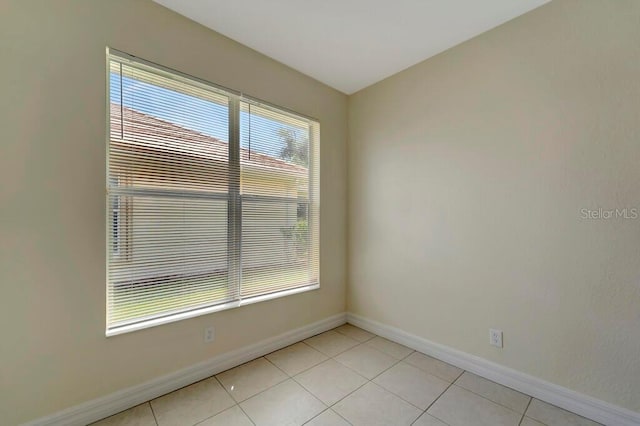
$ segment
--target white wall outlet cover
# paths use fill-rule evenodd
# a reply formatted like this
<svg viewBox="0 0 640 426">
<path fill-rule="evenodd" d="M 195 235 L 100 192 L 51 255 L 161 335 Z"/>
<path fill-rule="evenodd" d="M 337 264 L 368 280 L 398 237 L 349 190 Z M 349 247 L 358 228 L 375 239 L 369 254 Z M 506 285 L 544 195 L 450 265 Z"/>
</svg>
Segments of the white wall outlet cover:
<svg viewBox="0 0 640 426">
<path fill-rule="evenodd" d="M 490 329 L 489 334 L 489 341 L 491 345 L 501 348 L 503 347 L 503 334 L 502 330 L 494 329 Z"/>
<path fill-rule="evenodd" d="M 210 343 L 214 341 L 215 337 L 215 328 L 213 327 L 206 327 L 204 331 L 204 342 L 206 343 Z"/>
</svg>

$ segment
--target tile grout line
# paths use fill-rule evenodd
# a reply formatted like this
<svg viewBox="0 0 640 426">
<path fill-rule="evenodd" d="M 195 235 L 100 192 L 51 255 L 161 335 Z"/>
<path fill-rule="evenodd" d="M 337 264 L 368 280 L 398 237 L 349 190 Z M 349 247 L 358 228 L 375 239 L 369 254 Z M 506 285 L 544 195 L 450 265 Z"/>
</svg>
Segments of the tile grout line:
<svg viewBox="0 0 640 426">
<path fill-rule="evenodd" d="M 282 370 L 281 368 L 281 370 L 291 378 L 293 379 L 294 377 L 307 371 L 333 358 L 307 344 L 303 341 L 301 341 L 297 343 L 302 343 L 304 344 L 311 349 L 326 357 L 326 359 L 324 359 L 316 364 L 313 365 L 302 370 L 294 375 L 290 375 Z M 271 353 L 264 356 L 266 359 L 266 356 L 276 352 L 278 351 L 275 351 Z M 274 363 L 267 359 L 269 361 L 273 364 L 275 365 Z M 283 348 L 284 349 L 287 347 Z"/>
<path fill-rule="evenodd" d="M 364 378 L 368 380 L 368 381 L 372 381 L 379 376 L 396 365 L 402 361 L 396 358 L 384 353 L 383 352 L 371 347 L 369 348 L 373 350 L 381 353 L 394 359 L 395 362 L 391 365 L 370 379 L 366 377 Z M 357 372 L 356 370 L 346 365 L 339 361 L 340 360 L 335 359 L 335 361 L 348 368 L 362 376 L 362 374 Z M 357 346 L 356 346 L 350 349 L 355 349 Z M 364 345 L 362 342 L 359 346 Z"/>
<path fill-rule="evenodd" d="M 353 424 L 339 413 L 331 408 L 328 409 L 330 409 L 337 415 L 347 423 L 352 426 L 353 426 Z"/>
<path fill-rule="evenodd" d="M 415 351 L 413 351 L 402 359 L 396 359 L 395 363 L 375 376 L 371 379 L 363 376 L 361 374 L 350 367 L 345 365 L 339 361 L 335 359 L 335 357 L 329 357 L 333 360 L 361 377 L 363 377 L 366 381 L 355 389 L 344 396 L 334 403 L 329 406 L 330 409 L 345 399 L 359 390 L 366 385 L 370 383 L 382 387 L 386 392 L 387 390 L 385 388 L 372 381 L 374 379 L 402 361 L 412 353 Z M 367 342 L 361 342 L 360 344 L 346 350 L 334 356 L 337 356 L 347 351 L 355 348 Z M 343 417 L 338 411 L 332 410 L 350 424 L 351 424 L 348 420 Z M 383 352 L 371 347 L 371 348 L 379 352 L 384 353 Z M 367 341 L 372 340 L 376 335 Z M 393 358 L 391 355 L 385 354 Z M 413 406 L 413 404 L 409 404 Z"/>
<path fill-rule="evenodd" d="M 432 406 L 452 387 L 457 379 L 463 374 L 464 374 L 464 369 L 463 372 L 458 375 L 458 377 L 451 382 L 444 391 L 440 393 L 437 398 L 435 398 L 433 402 L 425 409 L 425 412 L 427 412 L 431 407 Z"/>
<path fill-rule="evenodd" d="M 472 390 L 460 385 L 456 383 L 464 373 L 471 373 L 465 370 L 464 369 L 437 398 L 430 405 L 427 410 L 453 385 L 454 385 L 481 398 L 513 412 L 521 415 L 521 419 L 518 425 L 519 426 L 525 416 L 525 414 L 533 398 L 529 395 L 516 391 L 511 388 L 498 384 L 487 379 L 488 381 L 497 385 L 519 393 L 529 398 L 527 405 L 522 413 L 520 413 L 514 409 L 491 399 Z M 445 380 L 439 377 L 427 372 L 427 373 L 434 377 Z"/>
<path fill-rule="evenodd" d="M 318 349 L 314 348 L 316 350 L 328 357 L 331 358 L 335 358 L 335 357 L 356 347 L 361 345 L 362 343 L 354 339 L 351 339 L 350 337 L 350 339 L 355 341 L 357 343 L 356 344 L 335 354 L 336 355 L 330 355 Z M 347 336 L 341 335 L 341 336 L 345 337 L 349 337 Z M 309 346 L 313 348 L 313 346 L 309 345 Z"/>
<path fill-rule="evenodd" d="M 370 341 L 376 337 L 378 336 L 374 335 L 374 336 L 364 340 L 360 340 L 338 331 L 335 332 L 345 337 L 347 337 L 358 342 L 360 344 L 364 344 Z M 334 329 L 333 331 L 335 331 Z"/>
<path fill-rule="evenodd" d="M 361 328 L 347 322 L 347 323 L 341 325 L 332 329 L 331 330 L 357 341 L 360 343 L 364 343 L 378 336 L 378 335 L 375 334 L 367 331 Z M 346 325 L 348 325 L 352 327 L 362 331 L 368 334 L 372 334 L 370 335 L 372 336 L 362 341 L 356 338 L 352 337 L 347 334 L 337 329 Z"/>
<path fill-rule="evenodd" d="M 533 400 L 533 397 L 529 396 L 529 401 L 523 413 L 519 423 L 518 426 L 522 426 L 521 425 L 524 420 L 526 414 Z"/>
<path fill-rule="evenodd" d="M 460 376 L 458 376 L 452 384 L 454 384 L 458 387 L 473 394 L 502 407 L 509 410 L 521 415 L 524 416 L 528 407 L 531 403 L 532 397 L 528 395 L 521 392 L 516 391 L 513 389 L 489 380 L 485 379 L 490 382 L 497 385 L 521 394 L 529 398 L 529 401 L 526 406 L 523 412 L 521 413 L 512 408 L 491 399 L 472 390 L 460 385 L 455 382 L 466 372 L 471 373 L 465 370 Z"/>
<path fill-rule="evenodd" d="M 244 414 L 254 426 L 257 424 L 254 421 L 248 414 L 244 409 L 239 403 L 236 403 L 236 404 L 238 407 Z"/>
<path fill-rule="evenodd" d="M 329 409 L 336 405 L 336 404 L 356 391 L 365 385 L 369 382 L 369 380 L 353 370 L 341 364 L 340 365 L 352 371 L 359 376 L 366 380 L 362 385 L 361 385 L 341 398 L 337 401 L 332 404 L 328 404 L 323 401 L 318 397 L 309 389 L 302 383 L 299 382 L 295 377 L 291 377 L 292 381 L 293 380 L 302 387 L 308 392 L 318 399 Z M 332 358 L 328 358 L 325 362 L 331 360 L 338 362 Z M 340 414 L 336 412 L 338 415 Z M 307 371 L 309 370 L 304 370 Z"/>
<path fill-rule="evenodd" d="M 159 426 L 159 422 L 158 421 L 154 410 L 151 403 L 151 400 L 147 401 L 146 404 L 148 404 L 150 408 L 156 424 L 156 426 Z"/>
<path fill-rule="evenodd" d="M 264 356 L 263 358 L 286 376 L 289 378 L 294 378 L 274 363 Z M 275 384 L 269 387 L 270 388 L 278 385 L 279 383 L 283 383 L 281 382 L 280 382 L 277 384 Z"/>
<path fill-rule="evenodd" d="M 308 424 L 313 421 L 313 419 L 317 418 L 323 414 L 321 413 L 326 413 L 327 410 L 329 410 L 329 407 L 328 407 L 323 410 L 319 412 L 319 413 L 312 417 L 308 420 L 306 422 L 302 423 L 302 426 Z"/>
<path fill-rule="evenodd" d="M 473 391 L 466 388 L 455 383 L 466 371 L 463 371 L 439 396 L 435 399 L 425 411 L 425 412 L 448 390 L 454 385 L 477 396 L 508 410 L 521 415 L 521 418 L 518 424 L 520 426 L 525 416 L 527 410 L 533 398 L 529 395 L 523 394 L 529 398 L 527 405 L 522 414 L 513 409 L 490 399 Z"/>
<path fill-rule="evenodd" d="M 306 424 L 326 411 L 330 409 L 330 406 L 326 404 L 319 398 L 303 385 L 296 380 L 295 377 L 290 375 L 264 356 L 265 359 L 284 374 L 289 378 L 283 381 L 273 385 L 266 389 L 246 399 L 245 401 L 271 389 L 276 386 L 288 380 L 292 380 L 293 382 L 297 384 L 323 405 L 325 406 L 325 409 L 320 412 L 304 423 L 302 425 Z M 299 374 L 312 368 L 326 361 L 325 359 L 319 363 L 307 369 L 300 372 Z M 246 411 L 245 414 L 249 417 Z M 330 357 L 326 360 L 331 359 Z M 241 405 L 238 403 L 239 407 Z M 321 353 L 323 352 L 317 351 Z"/>
<path fill-rule="evenodd" d="M 426 412 L 426 409 L 420 416 L 411 423 L 411 426 L 415 425 L 416 422 L 421 418 L 426 415 L 435 419 L 440 422 L 446 426 L 451 426 L 450 424 L 431 414 Z"/>
<path fill-rule="evenodd" d="M 406 362 L 404 363 L 409 366 L 417 369 L 423 372 L 428 375 L 444 382 L 448 383 L 448 385 L 429 405 L 427 409 L 423 409 L 407 400 L 400 395 L 388 389 L 382 385 L 373 381 L 384 373 L 402 362 L 413 353 L 418 351 L 412 351 L 410 354 L 399 360 L 393 365 L 376 376 L 372 379 L 370 381 L 374 384 L 381 387 L 386 391 L 396 396 L 405 402 L 420 410 L 424 414 L 428 408 L 448 390 L 454 383 L 437 376 Z M 458 379 L 464 372 L 464 371 L 454 379 L 454 381 Z M 414 422 L 418 420 L 416 419 Z"/>
<path fill-rule="evenodd" d="M 362 342 L 358 341 L 357 345 L 351 347 L 333 356 L 329 356 L 328 354 L 322 352 L 308 344 L 307 345 L 328 357 L 338 363 L 342 366 L 352 371 L 359 376 L 364 378 L 367 381 L 329 406 L 331 408 L 369 383 L 371 383 L 379 387 L 419 410 L 422 409 L 413 404 L 373 381 L 375 379 L 407 358 L 417 351 L 413 350 L 401 358 L 397 358 L 378 349 L 369 345 L 365 345 L 369 348 L 375 351 L 383 354 L 394 359 L 394 363 L 379 373 L 371 379 L 366 378 L 359 372 L 337 360 L 336 357 L 348 351 L 363 345 L 379 336 L 374 334 L 372 337 Z M 313 394 L 313 393 L 302 384 L 297 381 L 294 376 L 290 377 L 299 384 L 306 390 Z M 333 329 L 330 330 L 349 338 L 353 340 L 356 340 Z M 307 371 L 322 363 L 328 361 L 326 360 L 318 364 L 303 371 Z M 333 411 L 350 424 L 350 422 L 340 415 L 337 411 L 333 410 Z M 297 374 L 303 374 L 301 372 Z"/>
<path fill-rule="evenodd" d="M 267 359 L 268 363 L 269 362 L 285 374 L 289 378 L 286 380 L 291 380 L 300 386 L 306 391 L 323 404 L 327 408 L 324 410 L 312 418 L 314 418 L 321 414 L 330 407 L 325 403 L 302 384 L 297 381 L 294 376 L 290 375 L 276 365 L 274 363 Z M 316 366 L 321 364 L 327 360 L 325 360 L 307 369 L 302 371 L 297 374 L 301 374 L 306 371 L 307 371 Z M 279 384 L 285 382 L 283 381 L 266 389 L 259 393 L 261 393 Z M 309 419 L 310 422 L 313 419 Z"/>
<path fill-rule="evenodd" d="M 431 414 L 427 412 L 454 384 L 454 382 L 460 378 L 465 371 L 464 369 L 438 396 L 434 399 L 418 418 L 419 419 L 422 415 L 427 414 L 431 415 Z M 448 424 L 436 416 L 432 416 L 435 418 L 441 421 L 446 424 Z M 417 419 L 413 422 L 417 421 Z"/>
<path fill-rule="evenodd" d="M 284 379 L 246 398 L 241 401 L 237 401 L 228 391 L 224 385 L 220 381 L 216 375 L 214 376 L 225 390 L 231 397 L 236 404 L 236 405 L 240 406 L 240 404 L 248 400 L 269 390 L 272 388 L 281 384 L 292 378 L 288 374 L 283 372 L 287 377 Z M 249 362 L 255 361 L 261 358 L 265 358 L 266 361 L 273 364 L 263 356 L 255 359 Z M 235 367 L 225 371 L 231 370 L 238 367 Z M 277 366 L 275 367 L 282 372 Z M 240 364 L 243 365 L 245 364 Z"/>
<path fill-rule="evenodd" d="M 359 386 L 355 389 L 331 405 L 329 408 L 331 408 L 333 407 L 360 389 L 369 383 L 371 382 L 367 379 L 366 378 L 366 382 Z"/>
<path fill-rule="evenodd" d="M 277 350 L 265 355 L 246 362 L 237 366 L 224 371 L 210 377 L 215 377 L 220 384 L 231 397 L 235 404 L 239 406 L 241 410 L 243 410 L 240 404 L 271 389 L 272 388 L 290 379 L 299 385 L 308 392 L 315 398 L 317 399 L 324 405 L 328 408 L 331 408 L 322 401 L 315 395 L 301 384 L 292 376 L 291 376 L 276 365 L 265 357 L 270 354 L 279 351 Z M 242 401 L 238 401 L 231 395 L 229 393 L 225 386 L 221 383 L 217 376 L 227 371 L 229 371 L 259 359 L 264 358 L 268 362 L 284 374 L 287 378 L 262 390 L 259 392 L 247 398 Z M 324 360 L 317 364 L 302 371 L 298 375 L 305 371 L 307 371 L 328 360 L 332 359 L 337 362 L 339 362 L 332 357 L 318 350 L 307 344 L 309 347 L 328 357 L 327 360 Z M 346 349 L 346 350 L 339 353 L 336 356 L 360 345 L 361 343 L 357 342 L 359 343 L 354 346 Z M 283 349 L 284 349 L 297 343 L 297 342 L 287 346 Z M 311 337 L 313 337 L 327 332 L 323 332 Z M 249 417 L 247 413 L 245 413 L 253 423 L 253 420 Z M 306 344 L 304 341 L 299 341 L 301 342 Z M 362 377 L 357 371 L 356 373 Z M 333 329 L 327 331 L 333 331 Z M 348 369 L 349 367 L 344 366 Z M 349 337 L 344 335 L 343 335 L 345 337 Z M 339 364 L 343 365 L 342 363 Z"/>
<path fill-rule="evenodd" d="M 307 424 L 315 419 L 324 413 L 331 408 L 327 407 L 327 408 L 314 416 L 310 419 L 306 421 L 302 424 L 302 426 L 307 425 Z"/>
<path fill-rule="evenodd" d="M 332 360 L 336 362 L 342 366 L 353 372 L 360 377 L 364 378 L 366 383 L 364 383 L 334 403 L 330 405 L 324 403 L 324 401 L 320 401 L 324 404 L 329 408 L 330 408 L 368 383 L 370 380 L 351 368 L 341 363 L 333 357 L 327 355 L 327 354 L 322 353 L 326 356 L 328 356 L 327 360 L 325 360 L 320 363 L 313 366 L 295 375 L 297 376 L 327 361 Z M 296 380 L 295 376 L 291 376 L 292 379 L 315 397 L 320 399 L 315 395 L 301 383 Z M 337 356 L 343 353 L 360 345 L 359 344 L 335 355 Z"/>
<path fill-rule="evenodd" d="M 372 340 L 376 337 L 381 337 L 379 336 L 375 335 L 372 338 L 364 342 L 360 342 L 359 344 L 348 349 L 338 354 L 331 358 L 342 365 L 348 368 L 362 376 L 360 373 L 336 359 L 334 358 L 350 350 L 354 349 L 359 346 L 366 346 L 371 349 L 384 355 L 394 359 L 396 362 L 372 378 L 373 379 L 364 378 L 370 381 L 372 381 L 380 375 L 404 360 L 416 351 L 414 349 L 408 354 L 402 358 L 396 358 L 396 357 L 386 353 L 379 349 L 367 344 L 366 343 Z"/>
<path fill-rule="evenodd" d="M 405 398 L 398 394 L 388 389 L 382 385 L 372 381 L 371 382 L 376 385 L 381 387 L 381 388 L 395 396 L 414 407 L 423 412 L 422 415 L 427 410 L 422 408 L 405 399 Z M 454 383 L 450 383 L 447 387 L 442 393 L 446 392 L 446 390 Z M 426 408 L 428 409 L 435 401 L 435 400 L 433 402 L 428 405 L 430 406 Z M 439 394 L 437 398 L 435 399 L 437 400 L 442 394 Z M 376 378 L 378 377 L 377 375 Z M 434 377 L 436 376 L 431 376 Z"/>
<path fill-rule="evenodd" d="M 312 349 L 327 357 L 328 358 L 295 374 L 294 376 L 289 376 L 292 378 L 305 372 L 331 359 L 337 362 L 341 365 L 349 369 L 367 380 L 370 380 L 361 374 L 350 367 L 345 365 L 336 359 L 334 358 L 346 352 L 359 346 L 364 345 L 375 338 L 381 336 L 373 335 L 375 336 L 364 342 L 358 342 L 358 344 L 338 353 L 333 356 L 327 354 L 315 348 L 304 341 L 299 342 L 303 343 Z M 365 345 L 368 347 L 384 354 L 398 360 L 398 362 L 403 361 L 409 356 L 416 351 L 411 349 L 411 352 L 402 358 L 399 359 L 380 350 L 376 348 L 369 345 Z M 336 329 L 328 330 L 329 331 L 333 331 Z M 350 336 L 342 335 L 348 337 Z M 373 377 L 376 378 L 377 376 Z"/>
<path fill-rule="evenodd" d="M 255 426 L 255 423 L 251 417 L 245 411 L 235 399 L 221 382 L 217 376 L 218 375 L 213 376 L 218 383 L 225 391 L 234 402 L 237 407 L 242 411 L 252 424 Z M 223 412 L 233 407 L 229 407 L 229 408 L 218 413 L 213 416 L 209 417 L 210 418 Z"/>
<path fill-rule="evenodd" d="M 305 423 L 304 422 L 302 426 L 307 425 L 315 419 L 317 418 L 326 412 L 331 410 L 334 413 L 346 422 L 351 426 L 353 426 L 352 423 L 351 423 L 334 410 L 331 409 L 331 407 L 327 407 L 327 408 L 307 421 Z"/>
<path fill-rule="evenodd" d="M 301 383 L 296 380 L 295 376 L 296 376 L 305 372 L 333 358 L 314 348 L 310 345 L 307 344 L 303 341 L 300 342 L 303 343 L 312 349 L 328 357 L 326 360 L 321 361 L 321 362 L 310 367 L 300 372 L 295 375 L 290 375 L 280 368 L 274 363 L 268 359 L 264 356 L 265 359 L 272 364 L 286 375 L 297 384 L 300 386 L 311 395 L 323 404 L 326 408 L 322 411 L 304 423 L 303 425 L 308 423 L 325 412 L 329 410 L 330 410 L 332 405 L 329 405 L 325 403 L 321 399 L 308 389 Z M 331 410 L 335 413 L 340 417 L 344 419 L 345 421 L 351 425 L 349 421 L 345 419 L 338 413 L 333 410 Z M 360 345 L 357 345 L 349 349 L 351 349 L 356 347 Z M 276 386 L 275 384 L 271 387 Z M 337 362 L 339 361 L 335 360 L 333 360 Z M 278 351 L 273 351 L 276 352 Z"/>
</svg>

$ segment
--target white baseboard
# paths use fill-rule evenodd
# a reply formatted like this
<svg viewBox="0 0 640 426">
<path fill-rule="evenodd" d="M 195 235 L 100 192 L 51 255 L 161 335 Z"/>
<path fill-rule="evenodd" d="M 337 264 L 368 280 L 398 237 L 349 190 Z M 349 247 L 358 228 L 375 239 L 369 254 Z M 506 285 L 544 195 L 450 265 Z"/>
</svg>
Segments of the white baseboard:
<svg viewBox="0 0 640 426">
<path fill-rule="evenodd" d="M 593 420 L 609 426 L 640 426 L 640 413 L 635 412 L 597 399 L 495 363 L 482 358 L 435 343 L 404 331 L 352 313 L 347 313 L 347 321 L 356 326 L 421 352 L 498 383 Z"/>
<path fill-rule="evenodd" d="M 346 313 L 331 316 L 325 319 L 233 351 L 225 353 L 195 365 L 132 387 L 101 397 L 27 423 L 23 426 L 83 426 L 127 409 L 241 364 L 312 336 L 346 323 Z"/>
<path fill-rule="evenodd" d="M 291 331 L 221 355 L 182 370 L 152 380 L 81 404 L 27 423 L 23 426 L 82 426 L 109 416 L 165 394 L 276 350 L 348 322 L 376 334 L 424 353 L 501 384 L 609 426 L 640 426 L 640 414 L 588 396 L 475 356 L 430 341 L 404 331 L 355 314 L 348 313 L 336 315 Z"/>
</svg>

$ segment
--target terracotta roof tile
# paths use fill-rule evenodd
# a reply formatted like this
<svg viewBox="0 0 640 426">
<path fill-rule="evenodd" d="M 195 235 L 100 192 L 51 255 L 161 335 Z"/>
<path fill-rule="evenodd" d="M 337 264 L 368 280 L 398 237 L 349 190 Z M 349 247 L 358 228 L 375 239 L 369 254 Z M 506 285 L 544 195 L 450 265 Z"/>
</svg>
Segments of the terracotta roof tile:
<svg viewBox="0 0 640 426">
<path fill-rule="evenodd" d="M 122 128 L 120 116 L 124 114 L 124 134 L 126 142 L 136 146 L 160 150 L 178 152 L 184 155 L 209 158 L 215 160 L 228 162 L 228 143 L 213 137 L 152 116 L 117 104 L 111 104 L 110 112 L 111 124 L 111 139 L 122 141 Z M 242 164 L 275 169 L 282 171 L 294 172 L 296 174 L 307 175 L 307 168 L 264 154 L 241 147 L 240 157 Z"/>
</svg>

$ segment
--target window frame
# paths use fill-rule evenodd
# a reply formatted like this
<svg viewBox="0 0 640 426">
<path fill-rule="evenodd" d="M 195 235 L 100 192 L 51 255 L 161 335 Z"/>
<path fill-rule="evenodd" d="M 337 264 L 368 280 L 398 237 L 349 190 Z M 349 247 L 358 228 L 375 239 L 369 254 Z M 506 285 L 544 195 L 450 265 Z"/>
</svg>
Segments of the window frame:
<svg viewBox="0 0 640 426">
<path fill-rule="evenodd" d="M 110 94 L 111 87 L 110 76 L 110 60 L 114 59 L 123 63 L 129 63 L 137 67 L 148 68 L 180 83 L 195 84 L 209 90 L 219 92 L 229 98 L 229 157 L 228 210 L 229 225 L 227 241 L 229 262 L 229 287 L 239 284 L 241 279 L 242 223 L 241 165 L 240 116 L 242 102 L 268 109 L 295 119 L 308 121 L 312 125 L 317 125 L 317 132 L 309 131 L 309 166 L 308 200 L 305 204 L 307 214 L 309 239 L 312 240 L 312 226 L 317 227 L 316 242 L 310 243 L 309 250 L 317 249 L 317 279 L 302 286 L 250 297 L 244 299 L 238 294 L 238 300 L 172 314 L 156 318 L 142 320 L 134 323 L 110 327 L 108 316 L 109 309 L 107 296 L 105 336 L 109 337 L 173 322 L 300 293 L 320 289 L 320 235 L 319 224 L 312 223 L 311 209 L 317 209 L 316 220 L 320 221 L 320 145 L 319 136 L 320 120 L 245 94 L 239 91 L 221 86 L 171 68 L 148 61 L 115 49 L 106 47 L 106 181 L 109 186 L 111 129 Z M 125 196 L 118 196 L 118 213 L 117 223 L 109 212 L 112 208 L 108 198 L 113 195 L 107 190 L 106 201 L 107 221 L 106 228 L 106 290 L 109 291 L 110 234 L 118 237 L 112 242 L 113 256 L 126 261 L 131 254 L 132 246 L 132 200 Z M 299 200 L 296 205 L 298 211 L 300 204 Z"/>
</svg>

